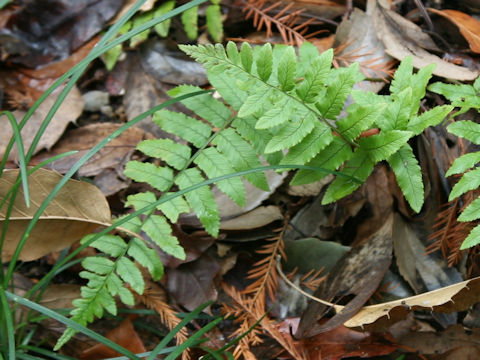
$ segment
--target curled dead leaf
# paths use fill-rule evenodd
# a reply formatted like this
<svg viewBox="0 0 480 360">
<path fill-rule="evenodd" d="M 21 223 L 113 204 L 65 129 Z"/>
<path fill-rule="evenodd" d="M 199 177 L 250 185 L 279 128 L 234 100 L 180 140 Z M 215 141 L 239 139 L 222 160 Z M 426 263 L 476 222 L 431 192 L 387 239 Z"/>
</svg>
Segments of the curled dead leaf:
<svg viewBox="0 0 480 360">
<path fill-rule="evenodd" d="M 428 11 L 446 18 L 458 27 L 459 31 L 468 42 L 471 50 L 476 53 L 480 53 L 480 21 L 475 18 L 460 11 L 447 9 L 448 10 L 440 10 L 429 8 Z"/>
</svg>

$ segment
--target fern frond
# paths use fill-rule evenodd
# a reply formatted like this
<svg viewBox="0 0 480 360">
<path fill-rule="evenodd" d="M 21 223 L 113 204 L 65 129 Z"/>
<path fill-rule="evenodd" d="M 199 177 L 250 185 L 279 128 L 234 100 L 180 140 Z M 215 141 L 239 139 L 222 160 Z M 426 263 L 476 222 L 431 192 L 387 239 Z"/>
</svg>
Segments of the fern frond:
<svg viewBox="0 0 480 360">
<path fill-rule="evenodd" d="M 270 5 L 264 0 L 248 0 L 244 2 L 243 10 L 246 14 L 244 18 L 248 19 L 253 18 L 253 24 L 259 32 L 265 26 L 267 38 L 272 36 L 272 25 L 275 25 L 283 40 L 286 44 L 299 46 L 309 38 L 316 34 L 305 35 L 309 26 L 315 19 L 304 20 L 300 18 L 304 10 L 298 10 L 290 12 L 291 8 L 295 5 L 292 1 L 279 11 L 278 10 L 283 4 L 280 0 Z M 269 14 L 276 11 L 274 16 Z"/>
</svg>

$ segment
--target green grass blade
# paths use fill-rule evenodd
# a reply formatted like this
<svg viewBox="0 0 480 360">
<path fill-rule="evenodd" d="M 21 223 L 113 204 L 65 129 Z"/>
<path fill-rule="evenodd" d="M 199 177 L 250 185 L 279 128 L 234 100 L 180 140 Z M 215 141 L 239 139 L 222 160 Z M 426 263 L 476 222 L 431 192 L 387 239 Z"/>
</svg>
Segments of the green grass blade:
<svg viewBox="0 0 480 360">
<path fill-rule="evenodd" d="M 21 179 L 23 186 L 25 202 L 27 207 L 30 207 L 30 203 L 28 182 L 27 169 L 23 143 L 16 119 L 10 111 L 4 111 L 0 113 L 0 117 L 3 115 L 7 116 L 11 124 L 13 132 L 13 136 L 17 145 L 19 161 L 19 166 L 21 174 Z"/>
<path fill-rule="evenodd" d="M 4 324 L 6 329 L 7 334 L 8 358 L 10 360 L 15 360 L 16 356 L 15 355 L 16 351 L 15 346 L 15 340 L 14 336 L 15 332 L 13 322 L 12 315 L 4 290 L 0 286 L 0 299 L 3 315 Z"/>
<path fill-rule="evenodd" d="M 66 325 L 82 333 L 96 341 L 103 344 L 124 355 L 132 359 L 137 360 L 141 360 L 141 358 L 107 338 L 79 324 L 74 321 L 59 314 L 54 311 L 33 302 L 29 300 L 14 294 L 7 291 L 3 291 L 7 298 L 19 304 L 41 313 Z"/>
</svg>

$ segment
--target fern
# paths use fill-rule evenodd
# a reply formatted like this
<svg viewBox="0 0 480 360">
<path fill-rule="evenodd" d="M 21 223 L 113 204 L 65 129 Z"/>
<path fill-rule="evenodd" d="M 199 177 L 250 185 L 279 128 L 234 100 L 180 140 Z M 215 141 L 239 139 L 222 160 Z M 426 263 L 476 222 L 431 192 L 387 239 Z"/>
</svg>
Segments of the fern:
<svg viewBox="0 0 480 360">
<path fill-rule="evenodd" d="M 191 116 L 166 110 L 155 113 L 153 121 L 163 130 L 181 139 L 183 144 L 166 139 L 144 140 L 136 149 L 158 160 L 149 164 L 131 161 L 126 166 L 124 174 L 136 181 L 148 183 L 153 190 L 128 196 L 126 205 L 138 210 L 171 194 L 174 186 L 184 190 L 210 179 L 261 166 L 266 163 L 288 167 L 308 165 L 309 169 L 299 170 L 291 184 L 311 183 L 324 176 L 326 172 L 314 172 L 312 168 L 317 167 L 342 173 L 329 185 L 322 203 L 333 202 L 351 193 L 366 180 L 378 162 L 387 160 L 393 168 L 399 184 L 413 210 L 419 212 L 424 202 L 420 168 L 407 141 L 427 127 L 441 122 L 454 106 L 439 107 L 419 115 L 420 102 L 433 69 L 428 67 L 414 74 L 410 59 L 406 59 L 395 76 L 391 88 L 392 94 L 388 96 L 352 91 L 354 84 L 363 78 L 356 64 L 338 69 L 332 67 L 333 49 L 320 54 L 312 44 L 304 43 L 299 50 L 300 58 L 292 47 L 267 45 L 254 48 L 244 42 L 240 49 L 230 41 L 225 48 L 221 45 L 180 46 L 182 50 L 205 66 L 210 81 L 222 99 L 205 94 L 181 101 L 195 115 Z M 148 269 L 153 279 L 159 279 L 163 270 L 153 247 L 158 247 L 173 256 L 184 260 L 185 253 L 170 229 L 182 213 L 194 212 L 207 232 L 215 237 L 219 234 L 220 214 L 210 186 L 202 186 L 163 203 L 155 209 L 127 223 L 127 230 L 136 234 L 146 234 L 145 239 L 138 236 L 126 241 L 118 235 L 109 235 L 96 240 L 92 245 L 107 256 L 93 260 L 85 260 L 85 276 L 89 281 L 72 312 L 73 319 L 85 325 L 103 314 L 104 310 L 115 314 L 116 306 L 113 297 L 119 295 L 121 301 L 128 305 L 132 304 L 131 290 L 143 294 L 144 284 L 135 262 Z M 241 207 L 245 204 L 245 191 L 242 179 L 231 177 L 216 183 L 217 187 Z M 264 173 L 249 173 L 244 179 L 260 189 L 269 190 Z M 177 96 L 199 91 L 198 87 L 183 85 L 169 91 L 169 95 Z M 59 341 L 59 347 L 74 333 L 69 328 Z M 362 138 L 362 133 L 379 127 L 379 134 Z M 349 94 L 355 102 L 345 106 Z M 121 283 L 129 283 L 129 288 L 123 287 Z"/>
<path fill-rule="evenodd" d="M 447 172 L 446 176 L 458 175 L 463 173 L 460 179 L 454 186 L 449 196 L 449 201 L 452 201 L 464 195 L 468 192 L 480 188 L 480 182 L 479 180 L 480 168 L 476 166 L 480 160 L 480 152 L 474 152 L 465 154 L 457 158 Z M 471 85 L 459 85 L 439 83 L 435 83 L 429 86 L 429 90 L 440 94 L 444 96 L 460 109 L 455 115 L 458 115 L 472 108 L 480 112 L 480 77 Z M 462 120 L 454 122 L 447 127 L 448 131 L 457 136 L 468 140 L 474 144 L 480 145 L 480 125 L 470 120 Z M 457 220 L 463 222 L 470 222 L 480 219 L 480 201 L 478 197 L 470 203 L 462 212 Z M 460 250 L 467 249 L 480 243 L 480 225 L 476 225 L 470 232 L 461 245 Z"/>
</svg>

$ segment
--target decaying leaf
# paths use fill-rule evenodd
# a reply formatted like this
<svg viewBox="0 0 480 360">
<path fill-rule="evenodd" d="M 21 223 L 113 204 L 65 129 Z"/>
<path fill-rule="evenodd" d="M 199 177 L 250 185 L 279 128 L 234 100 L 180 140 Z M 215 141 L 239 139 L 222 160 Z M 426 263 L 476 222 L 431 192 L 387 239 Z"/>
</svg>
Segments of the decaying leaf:
<svg viewBox="0 0 480 360">
<path fill-rule="evenodd" d="M 46 158 L 72 150 L 78 150 L 76 154 L 63 158 L 50 164 L 50 168 L 64 174 L 71 169 L 72 165 L 83 156 L 94 146 L 104 138 L 119 128 L 122 124 L 104 123 L 96 123 L 68 131 L 49 153 L 39 154 L 38 161 L 42 161 Z M 137 144 L 145 138 L 145 133 L 139 128 L 132 127 L 123 132 L 120 136 L 116 137 L 85 163 L 78 171 L 78 176 L 95 176 L 102 172 L 102 170 L 109 168 L 115 169 L 122 168 L 125 163 L 129 160 L 131 155 L 135 150 Z"/>
<path fill-rule="evenodd" d="M 392 238 L 393 214 L 385 222 L 383 226 L 362 245 L 355 247 L 342 258 L 329 273 L 326 280 L 322 282 L 315 293 L 316 297 L 332 302 L 338 297 L 342 298 L 351 294 L 356 296 L 332 318 L 322 325 L 318 323 L 319 318 L 323 317 L 330 308 L 325 305 L 312 301 L 302 315 L 298 330 L 294 335 L 298 338 L 310 337 L 330 330 L 344 323 L 355 315 L 368 300 L 377 288 L 390 265 L 392 256 Z"/>
<path fill-rule="evenodd" d="M 57 111 L 44 133 L 35 150 L 36 153 L 43 149 L 49 149 L 56 143 L 63 133 L 70 122 L 74 122 L 79 117 L 83 110 L 84 101 L 78 89 L 75 86 L 69 93 Z M 57 89 L 55 93 L 48 97 L 38 108 L 23 128 L 21 133 L 25 149 L 29 148 L 37 132 L 57 97 L 61 89 Z M 4 120 L 0 124 L 0 157 L 2 157 L 13 134 L 10 122 Z M 17 110 L 12 113 L 19 123 L 25 114 L 25 111 Z M 15 146 L 9 154 L 9 160 L 17 160 L 17 151 Z"/>
<path fill-rule="evenodd" d="M 267 206 L 260 206 L 253 210 L 244 214 L 229 220 L 221 221 L 220 229 L 225 230 L 249 230 L 262 227 L 271 223 L 278 220 L 282 220 L 283 216 L 279 207 L 271 205 Z"/>
<path fill-rule="evenodd" d="M 475 18 L 464 13 L 460 11 L 447 9 L 445 10 L 440 10 L 429 8 L 428 11 L 446 18 L 456 25 L 461 33 L 468 42 L 471 50 L 476 53 L 480 53 L 480 21 Z"/>
<path fill-rule="evenodd" d="M 62 250 L 91 232 L 100 225 L 109 226 L 111 222 L 111 216 L 108 204 L 104 196 L 99 189 L 89 183 L 73 180 L 69 180 L 54 198 L 47 207 L 29 236 L 27 241 L 20 255 L 20 260 L 29 261 L 37 259 L 51 252 Z M 24 202 L 24 192 L 20 189 L 16 197 L 8 226 L 2 253 L 2 261 L 9 261 L 13 254 L 30 220 L 48 195 L 61 179 L 61 175 L 53 171 L 40 169 L 29 176 L 29 185 L 31 205 L 28 209 Z M 4 198 L 19 175 L 19 170 L 5 170 L 0 180 L 0 198 Z M 8 200 L 0 211 L 0 224 L 3 225 L 9 204 Z"/>
<path fill-rule="evenodd" d="M 403 59 L 407 56 L 413 56 L 413 64 L 415 68 L 421 68 L 433 63 L 437 65 L 434 71 L 435 75 L 450 79 L 454 79 L 463 81 L 468 80 L 473 80 L 479 75 L 478 71 L 473 71 L 467 68 L 455 65 L 445 61 L 429 52 L 415 40 L 422 34 L 421 28 L 394 12 L 378 4 L 373 15 L 374 22 L 378 37 L 382 40 L 387 53 L 391 56 L 399 60 Z M 412 33 L 416 36 L 407 36 Z M 407 32 L 407 28 L 412 28 L 408 31 Z M 414 27 L 416 30 L 412 31 Z"/>
</svg>

